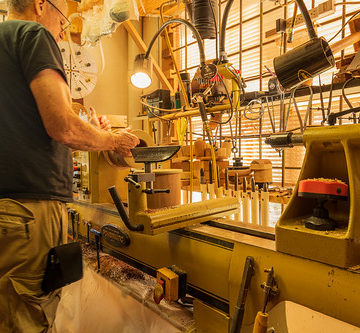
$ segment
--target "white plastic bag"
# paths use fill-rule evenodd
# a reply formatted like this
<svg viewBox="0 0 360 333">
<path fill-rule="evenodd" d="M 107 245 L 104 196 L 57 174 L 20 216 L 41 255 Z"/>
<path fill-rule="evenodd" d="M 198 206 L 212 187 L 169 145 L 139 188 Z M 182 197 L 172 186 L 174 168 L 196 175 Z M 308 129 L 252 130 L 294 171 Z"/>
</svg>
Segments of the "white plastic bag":
<svg viewBox="0 0 360 333">
<path fill-rule="evenodd" d="M 139 14 L 136 1 L 134 0 L 113 0 L 112 5 L 109 12 L 109 15 L 112 20 L 116 22 L 121 23 L 128 20 L 138 20 L 139 18 Z"/>
<path fill-rule="evenodd" d="M 81 40 L 82 38 L 82 44 L 89 44 L 93 45 L 98 42 L 101 37 L 113 33 L 121 23 L 127 20 L 139 20 L 139 15 L 136 0 L 105 0 L 103 6 L 95 6 L 91 9 L 84 12 L 83 15 L 84 19 Z"/>
</svg>

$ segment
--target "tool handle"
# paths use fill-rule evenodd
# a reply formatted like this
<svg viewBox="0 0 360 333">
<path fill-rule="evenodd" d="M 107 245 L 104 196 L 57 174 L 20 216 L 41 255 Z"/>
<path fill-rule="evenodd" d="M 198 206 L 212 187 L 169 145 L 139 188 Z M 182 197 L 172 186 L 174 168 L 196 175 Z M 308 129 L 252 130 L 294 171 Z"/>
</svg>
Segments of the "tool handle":
<svg viewBox="0 0 360 333">
<path fill-rule="evenodd" d="M 123 179 L 125 180 L 123 181 L 128 182 L 132 184 L 137 188 L 139 188 L 142 186 L 131 178 L 131 177 L 128 176 Z"/>
<path fill-rule="evenodd" d="M 151 194 L 164 193 L 170 193 L 170 189 L 144 189 L 143 192 L 147 194 Z"/>
<path fill-rule="evenodd" d="M 268 317 L 269 315 L 260 311 L 259 311 L 256 316 L 252 333 L 267 333 L 267 327 Z"/>
<path fill-rule="evenodd" d="M 144 226 L 143 224 L 131 225 L 128 215 L 122 202 L 119 196 L 115 186 L 113 186 L 108 188 L 108 190 L 111 196 L 120 216 L 124 223 L 127 228 L 132 231 L 142 231 L 144 230 Z"/>
<path fill-rule="evenodd" d="M 235 306 L 232 322 L 233 324 L 231 325 L 230 332 L 228 333 L 239 333 L 241 328 L 244 314 L 244 310 L 245 306 L 243 305 L 239 306 L 241 307 Z"/>
</svg>

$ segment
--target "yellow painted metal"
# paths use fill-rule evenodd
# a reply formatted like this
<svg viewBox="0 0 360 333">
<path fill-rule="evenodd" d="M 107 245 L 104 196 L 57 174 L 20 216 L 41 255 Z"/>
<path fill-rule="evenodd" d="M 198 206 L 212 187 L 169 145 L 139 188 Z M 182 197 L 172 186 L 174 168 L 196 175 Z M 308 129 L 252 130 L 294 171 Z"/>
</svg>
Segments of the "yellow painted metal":
<svg viewBox="0 0 360 333">
<path fill-rule="evenodd" d="M 280 301 L 287 300 L 297 303 L 338 319 L 360 327 L 360 318 L 356 310 L 360 305 L 360 271 L 352 271 L 311 260 L 275 251 L 275 242 L 261 238 L 203 225 L 188 228 L 182 233 L 178 232 L 166 233 L 150 236 L 135 232 L 127 231 L 121 220 L 115 213 L 114 209 L 106 210 L 104 205 L 72 203 L 71 207 L 77 210 L 80 214 L 80 220 L 86 220 L 100 226 L 110 223 L 118 226 L 130 235 L 131 242 L 129 246 L 121 249 L 113 248 L 103 239 L 103 245 L 119 253 L 125 258 L 155 270 L 161 267 L 166 267 L 173 264 L 184 270 L 187 274 L 188 285 L 218 300 L 229 303 L 229 315 L 232 316 L 240 287 L 246 256 L 250 255 L 254 257 L 255 265 L 255 273 L 252 279 L 246 301 L 244 325 L 249 325 L 254 322 L 256 314 L 262 308 L 263 293 L 260 285 L 266 281 L 265 268 L 274 267 L 275 277 L 281 294 L 268 304 L 268 311 Z M 219 310 L 207 304 L 207 312 L 194 305 L 194 315 L 198 323 L 197 330 L 208 328 L 206 321 L 211 320 L 211 315 L 218 319 Z M 86 237 L 86 226 L 81 224 L 80 233 Z M 217 333 L 228 333 L 227 328 L 217 331 Z"/>
<path fill-rule="evenodd" d="M 245 243 L 236 243 L 234 249 L 229 272 L 230 288 L 230 314 L 233 313 L 242 276 L 241 275 L 247 254 L 253 256 L 255 261 L 255 273 L 252 279 L 246 302 L 244 325 L 250 325 L 261 308 L 263 291 L 260 287 L 261 283 L 265 282 L 267 274 L 264 270 L 273 267 L 280 294 L 271 301 L 267 307 L 268 311 L 279 302 L 289 300 L 356 326 L 360 326 L 360 318 L 356 310 L 360 305 L 360 272 L 354 272 L 298 257 L 285 254 L 257 246 L 250 246 Z"/>
<path fill-rule="evenodd" d="M 297 196 L 298 184 L 285 211 L 282 215 L 276 227 L 276 246 L 279 251 L 342 267 L 349 267 L 360 264 L 360 212 L 357 207 L 360 197 L 360 180 L 358 176 L 360 165 L 360 125 L 350 125 L 313 128 L 305 130 L 303 140 L 306 146 L 306 152 L 299 180 L 314 178 L 325 178 L 338 179 L 349 184 L 349 197 L 347 201 L 328 201 L 325 206 L 329 211 L 330 218 L 334 219 L 338 226 L 335 231 L 318 231 L 305 228 L 303 221 L 304 218 L 312 215 L 312 211 L 316 200 Z"/>
<path fill-rule="evenodd" d="M 209 306 L 203 302 L 198 300 L 194 300 L 194 316 L 195 324 L 197 329 L 196 332 L 199 333 L 214 333 L 229 332 L 230 317 L 226 314 Z"/>
<path fill-rule="evenodd" d="M 70 207 L 76 210 L 80 215 L 80 221 L 84 220 L 100 227 L 106 224 L 111 224 L 117 226 L 130 236 L 130 245 L 124 248 L 119 249 L 115 248 L 104 239 L 102 239 L 102 245 L 112 250 L 122 254 L 127 260 L 131 260 L 144 266 L 155 270 L 172 265 L 175 265 L 187 273 L 187 283 L 191 285 L 195 288 L 200 288 L 214 297 L 223 300 L 228 299 L 228 272 L 232 253 L 232 249 L 224 246 L 218 238 L 215 242 L 210 242 L 206 237 L 200 238 L 196 237 L 189 231 L 182 235 L 176 231 L 171 233 L 163 233 L 152 236 L 137 232 L 132 232 L 127 230 L 117 213 L 113 205 L 80 203 L 76 202 L 70 204 Z M 87 233 L 86 224 L 80 223 L 79 230 L 80 234 L 86 237 Z M 90 234 L 91 239 L 94 243 L 94 236 Z"/>
<path fill-rule="evenodd" d="M 142 192 L 145 188 L 145 183 L 142 183 L 141 187 L 137 189 L 133 184 L 129 183 L 128 188 L 129 214 L 130 220 L 132 224 L 144 224 L 144 229 L 143 233 L 151 235 L 155 235 L 164 232 L 177 229 L 207 221 L 217 217 L 226 216 L 240 207 L 237 199 L 229 197 L 225 198 L 219 198 L 200 202 L 185 204 L 179 206 L 167 208 L 155 211 L 148 211 L 147 209 L 146 194 Z"/>
</svg>

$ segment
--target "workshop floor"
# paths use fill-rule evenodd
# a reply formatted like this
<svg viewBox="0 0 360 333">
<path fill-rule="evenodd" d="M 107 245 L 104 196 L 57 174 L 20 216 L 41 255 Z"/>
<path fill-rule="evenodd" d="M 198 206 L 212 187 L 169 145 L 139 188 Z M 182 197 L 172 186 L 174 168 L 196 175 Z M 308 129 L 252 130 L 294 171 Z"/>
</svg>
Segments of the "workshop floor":
<svg viewBox="0 0 360 333">
<path fill-rule="evenodd" d="M 84 279 L 63 288 L 63 295 L 59 305 L 55 322 L 56 333 L 118 333 L 172 333 L 181 331 L 173 326 L 168 322 L 136 300 L 113 283 L 87 267 L 84 271 Z"/>
</svg>

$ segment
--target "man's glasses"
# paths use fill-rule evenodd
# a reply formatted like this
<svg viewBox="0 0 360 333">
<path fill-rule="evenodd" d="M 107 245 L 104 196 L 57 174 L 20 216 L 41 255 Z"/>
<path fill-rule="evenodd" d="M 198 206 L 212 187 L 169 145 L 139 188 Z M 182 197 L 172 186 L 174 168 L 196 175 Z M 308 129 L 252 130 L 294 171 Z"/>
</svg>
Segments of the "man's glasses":
<svg viewBox="0 0 360 333">
<path fill-rule="evenodd" d="M 64 31 L 68 29 L 71 24 L 71 23 L 68 19 L 58 8 L 54 3 L 49 0 L 46 0 L 51 6 L 57 10 L 66 21 L 66 22 L 62 27 L 62 31 Z"/>
</svg>

